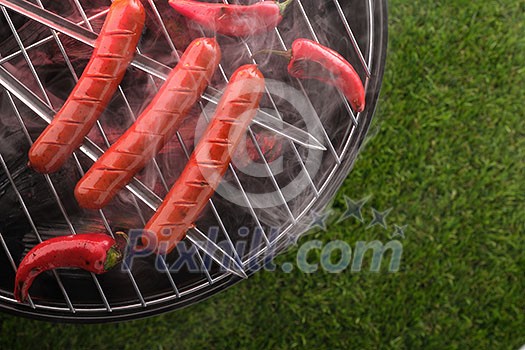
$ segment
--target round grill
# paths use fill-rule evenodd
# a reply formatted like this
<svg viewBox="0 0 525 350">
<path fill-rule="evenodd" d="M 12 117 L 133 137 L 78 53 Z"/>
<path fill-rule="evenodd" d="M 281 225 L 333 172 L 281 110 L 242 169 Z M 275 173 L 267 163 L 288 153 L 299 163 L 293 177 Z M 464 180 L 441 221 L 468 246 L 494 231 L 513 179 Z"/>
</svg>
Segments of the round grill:
<svg viewBox="0 0 525 350">
<path fill-rule="evenodd" d="M 369 127 L 377 103 L 385 62 L 387 35 L 386 0 L 296 0 L 279 27 L 270 33 L 244 39 L 217 37 L 223 52 L 222 64 L 211 85 L 177 135 L 151 164 L 108 207 L 98 211 L 83 210 L 74 202 L 73 189 L 80 177 L 135 119 L 154 94 L 191 40 L 207 33 L 174 12 L 165 1 L 143 0 L 148 13 L 147 25 L 135 59 L 111 104 L 85 142 L 59 173 L 44 176 L 27 169 L 27 152 L 31 144 L 64 102 L 86 64 L 110 3 L 106 1 L 69 0 L 62 2 L 34 0 L 0 0 L 0 110 L 0 213 L 0 308 L 19 315 L 70 322 L 103 322 L 137 318 L 169 311 L 197 302 L 230 286 L 262 268 L 264 262 L 292 245 L 326 206 L 348 175 Z M 40 275 L 31 287 L 29 304 L 16 303 L 12 293 L 17 265 L 30 248 L 39 242 L 55 236 L 79 233 L 127 231 L 143 227 L 182 170 L 203 128 L 211 116 L 230 75 L 242 64 L 251 63 L 253 53 L 263 49 L 287 50 L 295 38 L 309 38 L 336 50 L 351 62 L 365 83 L 367 108 L 356 115 L 338 91 L 319 82 L 294 80 L 286 74 L 286 61 L 281 57 L 258 55 L 254 57 L 267 79 L 267 92 L 256 119 L 247 134 L 246 153 L 235 158 L 220 187 L 200 219 L 175 252 L 165 257 L 146 256 L 127 261 L 122 267 L 99 276 L 79 270 L 58 270 Z M 242 162 L 248 155 L 251 160 L 249 166 Z"/>
</svg>

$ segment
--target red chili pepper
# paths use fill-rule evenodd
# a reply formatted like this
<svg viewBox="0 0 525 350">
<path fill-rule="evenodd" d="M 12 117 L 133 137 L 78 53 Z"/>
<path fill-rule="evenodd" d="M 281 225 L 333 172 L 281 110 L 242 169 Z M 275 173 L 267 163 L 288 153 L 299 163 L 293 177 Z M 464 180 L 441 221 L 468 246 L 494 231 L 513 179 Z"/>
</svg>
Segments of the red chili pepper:
<svg viewBox="0 0 525 350">
<path fill-rule="evenodd" d="M 361 79 L 351 64 L 345 58 L 335 51 L 311 40 L 305 39 L 298 39 L 293 42 L 291 50 L 287 51 L 266 50 L 260 51 L 253 56 L 262 53 L 273 53 L 282 55 L 290 59 L 288 70 L 289 74 L 293 77 L 301 79 L 314 79 L 336 87 L 345 95 L 354 110 L 361 113 L 365 107 L 365 92 Z"/>
<path fill-rule="evenodd" d="M 173 136 L 190 110 L 205 90 L 220 62 L 221 56 L 219 45 L 214 38 L 201 38 L 193 41 L 189 46 L 177 65 L 170 74 L 167 80 L 152 101 L 137 119 L 135 123 L 118 139 L 90 169 L 75 187 L 75 195 L 79 204 L 85 208 L 100 209 L 108 204 L 111 200 L 163 147 Z"/>
<path fill-rule="evenodd" d="M 264 78 L 255 65 L 246 65 L 239 68 L 233 75 L 211 121 L 181 175 L 168 194 L 160 207 L 147 224 L 144 230 L 146 235 L 157 244 L 157 252 L 162 253 L 170 252 L 185 235 L 186 231 L 193 226 L 198 217 L 219 184 L 229 165 L 232 155 L 256 113 L 264 90 Z"/>
<path fill-rule="evenodd" d="M 251 5 L 235 5 L 215 3 L 208 3 L 189 0 L 169 0 L 170 5 L 178 12 L 184 16 L 198 23 L 204 27 L 221 34 L 238 37 L 243 36 L 247 36 L 262 32 L 268 31 L 278 26 L 281 21 L 286 10 L 293 0 L 287 0 L 281 3 L 274 1 L 264 1 Z"/>
<path fill-rule="evenodd" d="M 30 250 L 20 263 L 16 274 L 14 292 L 14 296 L 18 301 L 23 302 L 27 299 L 29 289 L 35 278 L 42 272 L 56 268 L 69 267 L 80 268 L 98 274 L 106 272 L 121 262 L 123 256 L 122 252 L 125 246 L 128 237 L 122 233 L 118 233 L 117 240 L 105 234 L 83 234 L 55 237 L 40 243 Z"/>
<path fill-rule="evenodd" d="M 111 6 L 97 41 L 91 58 L 77 84 L 64 104 L 52 121 L 35 142 L 29 152 L 29 165 L 35 170 L 42 173 L 50 173 L 58 171 L 75 149 L 79 147 L 83 140 L 107 106 L 121 81 L 134 55 L 145 21 L 145 11 L 139 0 L 115 0 Z"/>
</svg>

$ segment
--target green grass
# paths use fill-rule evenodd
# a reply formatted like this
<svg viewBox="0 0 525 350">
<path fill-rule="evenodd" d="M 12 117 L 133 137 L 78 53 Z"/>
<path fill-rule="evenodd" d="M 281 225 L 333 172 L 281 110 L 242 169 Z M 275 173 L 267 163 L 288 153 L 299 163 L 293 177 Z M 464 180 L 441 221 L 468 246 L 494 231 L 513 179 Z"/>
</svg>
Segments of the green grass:
<svg viewBox="0 0 525 350">
<path fill-rule="evenodd" d="M 372 195 L 364 210 L 365 221 L 371 220 L 371 206 L 380 210 L 394 208 L 387 219 L 390 232 L 377 227 L 370 229 L 354 220 L 330 225 L 329 231 L 304 237 L 300 243 L 316 238 L 327 242 L 340 238 L 354 246 L 356 241 L 387 240 L 394 224 L 408 225 L 399 273 L 371 272 L 331 274 L 321 271 L 308 275 L 296 270 L 289 274 L 280 271 L 258 273 L 252 278 L 198 305 L 150 319 L 108 325 L 60 326 L 0 314 L 2 349 L 25 348 L 36 342 L 43 348 L 113 348 L 188 349 L 205 348 L 286 349 L 290 348 L 323 349 L 517 349 L 525 343 L 525 242 L 525 133 L 523 128 L 525 115 L 525 2 L 512 0 L 488 1 L 449 0 L 440 2 L 425 0 L 390 0 L 390 41 L 388 62 L 380 105 L 371 132 L 375 136 L 370 139 L 334 203 L 335 214 L 344 211 L 344 195 L 357 199 Z M 277 265 L 294 260 L 297 251 L 293 250 L 277 259 Z"/>
</svg>

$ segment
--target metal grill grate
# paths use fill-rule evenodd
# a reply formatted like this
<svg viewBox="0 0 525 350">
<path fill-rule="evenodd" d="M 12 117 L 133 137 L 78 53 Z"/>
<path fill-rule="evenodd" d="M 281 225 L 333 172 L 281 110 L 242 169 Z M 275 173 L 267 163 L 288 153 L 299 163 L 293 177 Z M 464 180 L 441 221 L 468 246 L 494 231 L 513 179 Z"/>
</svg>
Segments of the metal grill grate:
<svg viewBox="0 0 525 350">
<path fill-rule="evenodd" d="M 308 135 L 289 124 L 271 92 L 266 90 L 270 109 L 259 111 L 266 120 L 254 123 L 248 132 L 274 193 L 278 211 L 279 231 L 274 235 L 265 222 L 275 211 L 258 207 L 248 189 L 250 179 L 230 164 L 228 177 L 238 190 L 250 224 L 261 234 L 262 243 L 240 253 L 237 245 L 240 239 L 235 230 L 246 222 L 232 223 L 231 217 L 218 195 L 210 200 L 208 221 L 187 233 L 188 250 L 195 250 L 200 272 L 189 275 L 169 272 L 173 257 L 157 260 L 160 265 L 159 274 L 152 277 L 132 268 L 118 272 L 117 282 L 111 282 L 104 276 L 68 275 L 65 271 L 52 272 L 60 295 L 30 295 L 29 306 L 15 303 L 11 289 L 0 289 L 1 308 L 19 313 L 44 318 L 60 317 L 65 320 L 90 322 L 137 317 L 175 308 L 204 298 L 252 273 L 253 264 L 262 260 L 266 254 L 278 252 L 290 245 L 290 239 L 307 229 L 311 212 L 322 208 L 333 195 L 349 171 L 372 118 L 384 67 L 386 31 L 386 10 L 384 1 L 353 0 L 341 4 L 338 0 L 326 0 L 326 16 L 332 17 L 330 32 L 316 25 L 315 1 L 296 0 L 291 21 L 296 32 L 328 46 L 342 42 L 345 56 L 354 58 L 357 71 L 364 77 L 368 104 L 364 112 L 355 115 L 342 93 L 333 101 L 341 107 L 329 117 L 347 121 L 347 125 L 333 136 L 326 126 L 326 116 L 315 120 L 318 135 Z M 63 69 L 68 71 L 74 81 L 78 80 L 77 66 L 70 59 L 70 48 L 63 40 L 69 36 L 84 44 L 93 45 L 96 38 L 93 22 L 104 18 L 108 7 L 93 14 L 90 1 L 71 0 L 68 7 L 80 20 L 76 24 L 64 21 L 65 13 L 41 11 L 46 6 L 39 0 L 0 0 L 0 8 L 17 47 L 0 59 L 0 80 L 5 96 L 1 106 L 4 118 L 9 118 L 11 125 L 17 124 L 28 147 L 34 138 L 27 125 L 39 117 L 49 123 L 60 103 L 52 98 L 31 53 L 47 45 L 56 45 L 64 61 Z M 284 142 L 289 148 L 288 155 L 305 175 L 308 187 L 297 201 L 288 199 L 283 191 L 282 180 L 275 175 L 256 137 L 262 126 L 278 135 L 297 134 L 296 143 L 289 139 Z M 127 188 L 132 195 L 130 206 L 142 226 L 161 202 L 161 194 L 136 177 Z M 0 164 L 23 214 L 37 240 L 42 241 L 40 223 L 36 221 L 27 202 L 32 200 L 19 190 L 17 168 L 13 170 L 10 160 L 13 156 L 0 149 Z M 83 175 L 88 160 L 94 162 L 111 143 L 105 124 L 106 114 L 96 126 L 102 142 L 87 139 L 71 163 L 77 176 Z M 54 201 L 64 227 L 62 234 L 76 234 L 82 224 L 82 215 L 71 215 L 57 176 L 43 175 L 43 179 Z M 170 69 L 164 64 L 144 54 L 140 45 L 133 66 L 146 73 L 149 86 L 156 87 L 159 83 L 158 78 L 165 79 Z M 147 0 L 152 18 L 149 25 L 156 25 L 171 54 L 178 57 L 178 49 L 157 1 Z M 323 172 L 314 176 L 309 173 L 302 151 L 317 136 L 326 149 L 322 156 Z M 21 38 L 12 17 L 21 15 L 48 27 L 46 36 L 37 38 Z M 216 104 L 218 91 L 228 80 L 227 72 L 235 68 L 224 62 L 219 69 L 218 85 L 210 87 L 199 103 L 200 112 L 209 120 L 206 103 Z M 17 260 L 8 239 L 10 232 L 0 232 L 0 242 L 10 269 L 16 271 Z M 126 87 L 121 85 L 118 94 L 128 118 L 127 123 L 134 121 L 138 110 L 130 100 Z M 82 213 L 101 222 L 108 233 L 112 235 L 112 212 L 104 209 L 94 213 Z M 154 160 L 152 168 L 165 194 L 170 185 L 160 160 Z M 281 28 L 275 28 L 274 39 L 277 47 L 287 51 L 291 41 Z M 293 84 L 315 109 L 315 97 L 301 81 L 295 80 Z M 189 158 L 191 152 L 184 134 L 177 133 L 176 138 L 185 157 Z M 237 44 L 248 58 L 254 51 L 253 42 L 238 39 Z M 206 233 L 211 226 L 217 226 L 225 244 L 221 246 Z M 31 77 L 30 83 L 16 76 L 8 67 L 15 64 Z M 82 287 L 87 285 L 86 277 L 94 288 L 87 299 L 82 298 Z M 115 286 L 119 280 L 125 286 Z"/>
</svg>

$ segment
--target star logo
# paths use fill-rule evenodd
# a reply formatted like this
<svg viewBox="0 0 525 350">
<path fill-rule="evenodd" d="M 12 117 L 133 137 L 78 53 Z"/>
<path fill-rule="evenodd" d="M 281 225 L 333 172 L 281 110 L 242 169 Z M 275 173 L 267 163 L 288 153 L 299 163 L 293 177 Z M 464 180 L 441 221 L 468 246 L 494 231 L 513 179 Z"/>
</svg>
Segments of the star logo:
<svg viewBox="0 0 525 350">
<path fill-rule="evenodd" d="M 324 231 L 327 231 L 327 223 L 328 219 L 331 214 L 331 210 L 329 210 L 323 213 L 321 213 L 313 212 L 312 216 L 313 218 L 311 223 L 310 224 L 309 229 L 313 229 L 317 227 Z"/>
<path fill-rule="evenodd" d="M 397 237 L 401 237 L 401 239 L 405 239 L 405 230 L 407 229 L 408 225 L 400 226 L 394 224 L 394 228 L 395 230 L 394 232 L 391 236 L 392 239 Z"/>
<path fill-rule="evenodd" d="M 367 227 L 367 229 L 375 226 L 378 225 L 382 226 L 385 229 L 387 229 L 386 218 L 392 210 L 394 208 L 390 208 L 382 212 L 380 212 L 374 208 L 372 208 L 373 215 L 373 219 Z"/>
<path fill-rule="evenodd" d="M 345 200 L 347 209 L 341 216 L 338 221 L 338 223 L 346 220 L 354 216 L 358 221 L 363 222 L 362 212 L 361 212 L 364 206 L 370 198 L 370 196 L 364 198 L 358 201 L 354 201 L 354 200 L 344 195 Z"/>
</svg>

